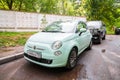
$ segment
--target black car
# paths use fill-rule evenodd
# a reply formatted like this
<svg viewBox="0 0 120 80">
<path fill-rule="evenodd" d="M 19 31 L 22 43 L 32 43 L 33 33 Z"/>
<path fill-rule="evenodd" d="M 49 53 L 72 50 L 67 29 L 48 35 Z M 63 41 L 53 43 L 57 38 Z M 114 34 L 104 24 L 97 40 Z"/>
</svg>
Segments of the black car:
<svg viewBox="0 0 120 80">
<path fill-rule="evenodd" d="M 87 27 L 90 31 L 93 37 L 92 38 L 93 43 L 99 43 L 99 44 L 103 41 L 101 40 L 105 40 L 106 36 L 106 28 L 105 24 L 101 21 L 88 21 L 87 23 Z"/>
<path fill-rule="evenodd" d="M 120 28 L 115 28 L 115 33 L 116 35 L 120 35 Z"/>
</svg>

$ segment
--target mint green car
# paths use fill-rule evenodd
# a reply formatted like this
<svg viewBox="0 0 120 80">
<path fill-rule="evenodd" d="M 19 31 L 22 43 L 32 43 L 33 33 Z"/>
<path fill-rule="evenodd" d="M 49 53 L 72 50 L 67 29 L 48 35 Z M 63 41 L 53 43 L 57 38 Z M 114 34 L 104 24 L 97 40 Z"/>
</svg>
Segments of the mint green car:
<svg viewBox="0 0 120 80">
<path fill-rule="evenodd" d="M 71 69 L 75 67 L 77 63 L 77 59 L 80 53 L 81 53 L 86 49 L 91 49 L 92 47 L 92 40 L 91 42 L 92 36 L 89 30 L 87 29 L 86 28 L 86 24 L 84 22 L 80 21 L 56 21 L 49 25 L 41 32 L 39 32 L 31 36 L 27 41 L 24 48 L 24 58 L 30 62 L 40 65 L 48 67 L 66 67 L 67 69 Z"/>
</svg>

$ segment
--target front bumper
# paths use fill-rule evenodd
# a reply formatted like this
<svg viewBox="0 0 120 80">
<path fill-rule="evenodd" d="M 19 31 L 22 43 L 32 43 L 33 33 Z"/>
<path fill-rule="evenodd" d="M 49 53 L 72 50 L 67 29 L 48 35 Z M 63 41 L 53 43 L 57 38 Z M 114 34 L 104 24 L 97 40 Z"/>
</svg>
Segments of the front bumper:
<svg viewBox="0 0 120 80">
<path fill-rule="evenodd" d="M 45 66 L 45 67 L 63 67 L 66 66 L 66 61 L 64 61 L 60 59 L 60 60 L 59 59 L 44 59 L 44 58 L 40 59 L 31 56 L 28 56 L 28 55 L 24 54 L 24 57 L 28 61 L 42 66 Z M 61 61 L 60 60 L 61 60 Z"/>
<path fill-rule="evenodd" d="M 52 59 L 48 59 L 38 58 L 31 56 L 26 53 L 24 53 L 24 57 L 28 58 L 34 61 L 35 61 L 46 64 L 51 64 L 53 60 Z"/>
<path fill-rule="evenodd" d="M 94 42 L 99 42 L 100 38 L 100 36 L 98 35 L 93 35 L 92 40 Z"/>
<path fill-rule="evenodd" d="M 26 60 L 36 64 L 48 67 L 62 67 L 66 66 L 67 61 L 68 57 L 68 53 L 69 55 L 68 51 L 63 48 L 61 48 L 57 50 L 54 50 L 50 48 L 52 47 L 48 44 L 33 43 L 31 42 L 32 43 L 28 43 L 25 45 L 24 52 L 24 57 Z M 39 58 L 29 55 L 28 51 L 30 51 L 43 55 L 41 56 L 43 57 Z M 59 51 L 62 53 L 59 55 L 55 55 L 55 51 L 56 52 Z M 36 46 L 36 49 L 33 49 L 35 48 L 30 46 Z M 31 47 L 28 47 L 29 46 Z"/>
</svg>

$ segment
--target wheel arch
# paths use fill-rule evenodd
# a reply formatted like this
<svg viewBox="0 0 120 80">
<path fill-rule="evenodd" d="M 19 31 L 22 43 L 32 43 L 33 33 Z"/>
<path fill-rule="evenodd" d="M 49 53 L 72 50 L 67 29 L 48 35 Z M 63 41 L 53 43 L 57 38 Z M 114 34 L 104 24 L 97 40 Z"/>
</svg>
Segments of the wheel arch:
<svg viewBox="0 0 120 80">
<path fill-rule="evenodd" d="M 76 49 L 78 55 L 78 47 L 76 46 L 74 46 L 71 50 L 74 48 Z"/>
<path fill-rule="evenodd" d="M 67 62 L 65 67 L 68 69 L 72 69 L 74 68 L 69 68 L 69 63 L 68 60 L 69 62 L 69 57 L 73 48 L 75 48 L 75 49 L 77 53 L 76 52 L 77 55 L 76 56 L 78 57 L 78 47 L 77 46 L 73 46 L 70 50 L 67 58 Z"/>
<path fill-rule="evenodd" d="M 73 48 L 75 48 L 77 51 L 77 57 L 78 55 L 78 47 L 76 46 L 74 46 L 70 48 L 67 58 L 67 60 L 68 62 L 68 58 Z"/>
</svg>

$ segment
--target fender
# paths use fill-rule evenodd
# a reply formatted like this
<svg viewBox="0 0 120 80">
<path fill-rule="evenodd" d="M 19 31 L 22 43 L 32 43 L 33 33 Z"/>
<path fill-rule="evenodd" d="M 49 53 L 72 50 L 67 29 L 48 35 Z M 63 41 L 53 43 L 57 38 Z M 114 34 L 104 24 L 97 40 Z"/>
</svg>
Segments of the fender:
<svg viewBox="0 0 120 80">
<path fill-rule="evenodd" d="M 63 44 L 64 48 L 64 54 L 66 58 L 65 59 L 67 60 L 65 60 L 67 64 L 68 57 L 73 47 L 77 47 L 78 50 L 78 46 L 76 42 L 77 41 L 72 41 L 72 40 L 66 43 L 66 41 L 64 45 Z"/>
</svg>

